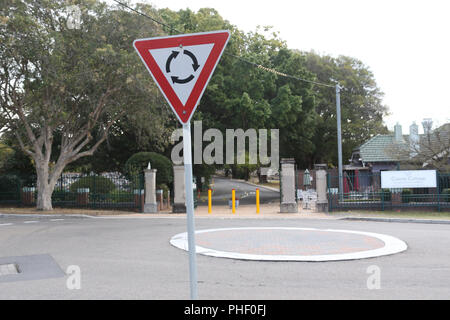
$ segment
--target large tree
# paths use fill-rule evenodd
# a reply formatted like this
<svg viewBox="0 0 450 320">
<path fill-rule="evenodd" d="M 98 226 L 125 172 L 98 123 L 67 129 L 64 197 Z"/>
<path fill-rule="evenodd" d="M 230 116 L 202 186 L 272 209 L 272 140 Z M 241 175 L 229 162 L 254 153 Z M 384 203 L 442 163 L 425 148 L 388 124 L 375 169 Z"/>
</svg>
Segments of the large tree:
<svg viewBox="0 0 450 320">
<path fill-rule="evenodd" d="M 133 25 L 134 32 L 127 34 L 120 22 L 127 18 L 122 11 L 117 11 L 95 0 L 74 2 L 82 20 L 72 21 L 70 15 L 74 7 L 68 7 L 69 1 L 40 0 L 9 1 L 0 11 L 0 110 L 5 130 L 14 134 L 22 150 L 34 160 L 37 177 L 37 209 L 52 210 L 51 196 L 57 180 L 67 165 L 81 158 L 92 155 L 107 138 L 111 129 L 117 126 L 124 113 L 132 114 L 134 109 L 140 107 L 146 102 L 148 107 L 158 103 L 147 98 L 155 96 L 155 88 L 142 73 L 142 67 L 132 48 L 132 39 L 144 29 L 153 34 L 159 34 L 160 30 L 150 21 L 138 18 Z"/>
<path fill-rule="evenodd" d="M 335 58 L 327 55 L 321 56 L 313 52 L 304 53 L 306 60 L 306 68 L 315 75 L 318 82 L 332 85 L 338 83 L 343 87 L 341 91 L 341 112 L 343 159 L 348 159 L 351 155 L 353 149 L 379 133 L 387 133 L 387 129 L 383 122 L 383 118 L 387 113 L 387 108 L 382 102 L 383 94 L 379 88 L 370 69 L 359 60 L 351 57 L 341 56 Z M 313 129 L 314 133 L 313 143 L 315 147 L 310 156 L 310 166 L 317 163 L 337 164 L 337 131 L 336 108 L 336 97 L 335 88 L 317 85 L 314 88 L 316 99 L 316 124 Z"/>
<path fill-rule="evenodd" d="M 244 33 L 224 19 L 213 9 L 204 8 L 195 13 L 189 10 L 182 10 L 175 12 L 166 9 L 159 11 L 167 24 L 181 32 L 196 32 L 223 29 L 230 29 L 232 35 L 224 54 L 208 86 L 193 119 L 203 120 L 203 129 L 216 128 L 225 133 L 225 129 L 280 129 L 280 156 L 295 157 L 299 163 L 303 164 L 313 148 L 311 140 L 313 133 L 315 114 L 313 97 L 310 83 L 284 77 L 281 73 L 292 74 L 298 77 L 311 80 L 315 77 L 305 68 L 305 59 L 301 54 L 288 49 L 286 43 L 268 27 L 259 27 L 254 32 Z M 272 73 L 257 67 L 259 64 L 271 68 Z"/>
</svg>

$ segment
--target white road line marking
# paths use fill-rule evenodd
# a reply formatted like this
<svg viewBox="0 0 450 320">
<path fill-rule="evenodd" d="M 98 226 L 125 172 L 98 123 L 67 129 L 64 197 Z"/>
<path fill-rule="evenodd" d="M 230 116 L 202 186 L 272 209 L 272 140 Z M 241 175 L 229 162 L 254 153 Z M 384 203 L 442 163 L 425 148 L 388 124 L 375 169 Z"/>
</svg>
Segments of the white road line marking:
<svg viewBox="0 0 450 320">
<path fill-rule="evenodd" d="M 14 225 L 11 223 L 7 223 L 3 224 L 0 224 L 0 226 L 5 226 Z"/>
<path fill-rule="evenodd" d="M 313 231 L 334 233 L 355 234 L 375 238 L 384 242 L 384 247 L 348 253 L 313 255 L 282 255 L 260 254 L 250 254 L 237 252 L 233 252 L 216 250 L 211 248 L 207 248 L 196 245 L 196 250 L 197 254 L 201 254 L 209 256 L 235 259 L 246 260 L 271 261 L 311 261 L 309 262 L 352 260 L 376 257 L 398 253 L 407 250 L 408 247 L 406 243 L 399 239 L 388 235 L 358 231 L 326 229 L 285 227 L 245 227 L 243 228 L 228 228 L 218 229 L 196 230 L 195 235 L 199 234 L 232 230 L 288 230 Z M 187 232 L 175 235 L 170 239 L 170 244 L 182 250 L 188 251 Z"/>
<path fill-rule="evenodd" d="M 65 219 L 51 219 L 50 221 L 54 222 L 58 221 L 62 221 Z"/>
<path fill-rule="evenodd" d="M 38 223 L 40 222 L 38 221 L 24 221 L 23 223 L 25 224 Z"/>
</svg>

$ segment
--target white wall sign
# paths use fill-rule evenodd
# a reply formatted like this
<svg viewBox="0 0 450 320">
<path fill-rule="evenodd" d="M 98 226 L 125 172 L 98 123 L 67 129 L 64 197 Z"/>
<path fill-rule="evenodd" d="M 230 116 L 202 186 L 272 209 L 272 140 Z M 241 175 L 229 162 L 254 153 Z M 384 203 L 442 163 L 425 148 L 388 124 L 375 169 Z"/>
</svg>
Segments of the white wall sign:
<svg viewBox="0 0 450 320">
<path fill-rule="evenodd" d="M 389 189 L 398 188 L 437 188 L 436 174 L 436 170 L 407 170 L 405 171 L 381 171 L 381 187 Z"/>
</svg>

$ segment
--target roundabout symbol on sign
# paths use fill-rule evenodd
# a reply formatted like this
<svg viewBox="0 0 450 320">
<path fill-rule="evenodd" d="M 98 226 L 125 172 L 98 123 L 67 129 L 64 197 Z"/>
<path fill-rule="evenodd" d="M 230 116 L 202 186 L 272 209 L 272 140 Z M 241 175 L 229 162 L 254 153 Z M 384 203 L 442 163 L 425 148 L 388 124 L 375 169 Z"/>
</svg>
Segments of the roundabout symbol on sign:
<svg viewBox="0 0 450 320">
<path fill-rule="evenodd" d="M 182 50 L 183 53 L 191 58 L 193 63 L 192 67 L 195 73 L 196 72 L 200 66 L 196 57 L 193 53 L 187 50 Z M 184 84 L 185 84 L 193 80 L 195 77 L 192 73 L 191 75 L 183 79 L 181 79 L 177 76 L 172 76 L 171 78 L 173 83 Z M 166 62 L 166 73 L 170 73 L 171 71 L 170 67 L 172 60 L 173 60 L 178 56 L 180 52 L 178 51 L 172 51 Z"/>
</svg>

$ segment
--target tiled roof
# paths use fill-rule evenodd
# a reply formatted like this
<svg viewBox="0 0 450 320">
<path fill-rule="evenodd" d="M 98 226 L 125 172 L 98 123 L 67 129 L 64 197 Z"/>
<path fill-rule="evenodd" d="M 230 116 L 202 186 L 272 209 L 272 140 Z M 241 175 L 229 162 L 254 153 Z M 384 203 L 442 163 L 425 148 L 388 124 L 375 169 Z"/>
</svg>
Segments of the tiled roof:
<svg viewBox="0 0 450 320">
<path fill-rule="evenodd" d="M 359 150 L 360 156 L 363 162 L 397 162 L 403 160 L 407 160 L 410 148 L 409 143 L 409 135 L 403 135 L 403 142 L 399 143 L 395 141 L 394 134 L 390 134 L 386 135 L 377 135 L 354 150 Z M 434 150 L 438 150 L 441 148 L 448 148 L 450 136 L 450 123 L 446 123 L 446 124 L 434 130 L 429 136 L 424 134 L 419 135 L 419 145 L 429 146 Z"/>
<path fill-rule="evenodd" d="M 364 162 L 393 162 L 398 161 L 398 156 L 395 156 L 393 151 L 397 148 L 403 149 L 408 147 L 406 142 L 408 138 L 404 136 L 404 143 L 394 143 L 394 135 L 377 135 L 359 147 L 360 156 Z"/>
</svg>

